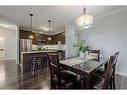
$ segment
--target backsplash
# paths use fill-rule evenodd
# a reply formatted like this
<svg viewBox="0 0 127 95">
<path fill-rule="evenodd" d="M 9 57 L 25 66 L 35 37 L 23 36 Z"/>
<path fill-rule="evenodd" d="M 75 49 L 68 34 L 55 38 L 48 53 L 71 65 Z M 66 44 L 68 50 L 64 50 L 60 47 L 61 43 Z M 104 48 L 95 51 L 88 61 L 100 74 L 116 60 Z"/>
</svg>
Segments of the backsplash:
<svg viewBox="0 0 127 95">
<path fill-rule="evenodd" d="M 65 50 L 66 49 L 66 45 L 32 45 L 32 50 L 37 50 L 39 48 L 45 49 L 43 48 L 48 49 L 52 49 L 61 50 Z"/>
</svg>

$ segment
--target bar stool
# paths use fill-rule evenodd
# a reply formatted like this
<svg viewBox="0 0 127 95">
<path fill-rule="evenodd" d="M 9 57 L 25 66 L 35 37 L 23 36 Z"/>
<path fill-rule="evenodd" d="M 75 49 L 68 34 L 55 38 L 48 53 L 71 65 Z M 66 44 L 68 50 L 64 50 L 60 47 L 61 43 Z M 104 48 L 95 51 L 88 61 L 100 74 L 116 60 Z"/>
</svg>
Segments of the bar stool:
<svg viewBox="0 0 127 95">
<path fill-rule="evenodd" d="M 34 55 L 34 57 L 32 57 L 32 62 L 31 69 L 32 75 L 34 75 L 36 70 L 38 69 L 38 67 L 37 62 L 38 64 L 37 59 Z"/>
</svg>

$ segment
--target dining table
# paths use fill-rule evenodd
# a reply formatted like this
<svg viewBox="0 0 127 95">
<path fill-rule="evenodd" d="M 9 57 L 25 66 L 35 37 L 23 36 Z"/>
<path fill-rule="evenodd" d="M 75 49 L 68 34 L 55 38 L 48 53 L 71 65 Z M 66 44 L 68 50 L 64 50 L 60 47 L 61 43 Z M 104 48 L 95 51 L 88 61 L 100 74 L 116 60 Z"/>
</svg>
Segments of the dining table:
<svg viewBox="0 0 127 95">
<path fill-rule="evenodd" d="M 90 75 L 94 72 L 99 68 L 102 66 L 106 66 L 108 64 L 106 64 L 108 61 L 108 59 L 104 57 L 99 57 L 101 58 L 97 59 L 95 57 L 89 56 L 84 57 L 86 58 L 75 57 L 67 58 L 63 60 L 60 60 L 60 66 L 66 70 L 68 70 L 76 74 L 85 78 L 85 88 L 89 89 L 90 87 L 91 89 L 90 80 Z"/>
</svg>

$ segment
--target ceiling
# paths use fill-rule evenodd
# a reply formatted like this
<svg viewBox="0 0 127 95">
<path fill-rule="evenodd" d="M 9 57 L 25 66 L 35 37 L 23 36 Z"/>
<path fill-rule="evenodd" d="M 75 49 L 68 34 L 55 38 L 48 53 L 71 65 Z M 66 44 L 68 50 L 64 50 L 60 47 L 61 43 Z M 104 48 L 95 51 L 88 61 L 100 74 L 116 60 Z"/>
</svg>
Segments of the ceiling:
<svg viewBox="0 0 127 95">
<path fill-rule="evenodd" d="M 1 15 L 5 16 L 13 21 L 22 28 L 26 29 L 30 29 L 30 18 L 29 13 L 32 13 L 34 15 L 33 18 L 33 30 L 38 31 L 45 33 L 50 33 L 44 29 L 47 29 L 48 27 L 48 19 L 52 20 L 51 21 L 51 33 L 49 34 L 52 34 L 63 31 L 65 27 L 65 26 L 69 25 L 72 26 L 76 26 L 76 19 L 80 14 L 81 16 L 82 12 L 83 6 L 0 6 L 0 15 Z M 123 6 L 86 6 L 86 13 L 92 14 L 94 17 L 95 18 L 104 14 L 110 12 L 114 11 L 122 7 Z"/>
</svg>

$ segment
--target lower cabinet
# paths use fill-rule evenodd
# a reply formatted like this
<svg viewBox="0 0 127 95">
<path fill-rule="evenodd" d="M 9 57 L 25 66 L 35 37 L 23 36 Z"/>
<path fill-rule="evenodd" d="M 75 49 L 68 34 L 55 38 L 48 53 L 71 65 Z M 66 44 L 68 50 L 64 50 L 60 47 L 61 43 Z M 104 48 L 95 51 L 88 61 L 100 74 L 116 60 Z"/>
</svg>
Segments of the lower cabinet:
<svg viewBox="0 0 127 95">
<path fill-rule="evenodd" d="M 41 71 L 46 68 L 47 68 L 48 64 L 47 62 L 48 62 L 46 57 L 46 53 L 26 53 L 24 54 L 23 55 L 23 63 L 20 64 L 22 64 L 23 74 L 25 74 L 29 73 L 29 75 L 35 75 L 38 70 Z"/>
</svg>

